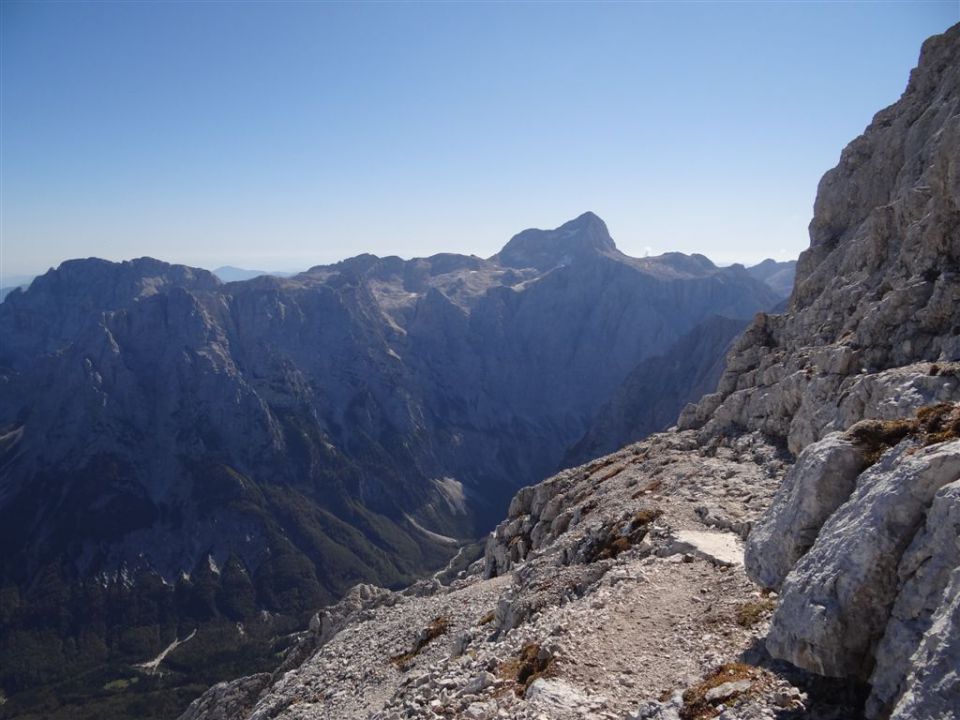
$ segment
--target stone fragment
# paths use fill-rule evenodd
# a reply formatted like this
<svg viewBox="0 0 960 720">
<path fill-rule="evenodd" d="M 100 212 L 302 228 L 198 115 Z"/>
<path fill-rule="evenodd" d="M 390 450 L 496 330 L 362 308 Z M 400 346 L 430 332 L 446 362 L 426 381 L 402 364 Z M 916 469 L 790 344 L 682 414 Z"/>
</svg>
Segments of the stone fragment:
<svg viewBox="0 0 960 720">
<path fill-rule="evenodd" d="M 692 555 L 719 565 L 732 566 L 743 564 L 743 548 L 738 538 L 731 533 L 702 531 L 681 530 L 676 532 L 673 542 L 663 550 L 662 556 L 679 555 Z"/>
<path fill-rule="evenodd" d="M 724 700 L 748 691 L 753 683 L 749 680 L 737 680 L 723 683 L 707 691 L 704 697 L 707 702 L 711 703 Z"/>
</svg>

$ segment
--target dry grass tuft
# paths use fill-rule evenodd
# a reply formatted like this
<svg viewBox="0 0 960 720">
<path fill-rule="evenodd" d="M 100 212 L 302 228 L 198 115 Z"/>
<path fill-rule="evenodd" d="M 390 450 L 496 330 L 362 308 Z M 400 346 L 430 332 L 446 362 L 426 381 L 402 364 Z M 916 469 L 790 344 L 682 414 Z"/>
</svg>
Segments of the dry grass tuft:
<svg viewBox="0 0 960 720">
<path fill-rule="evenodd" d="M 518 657 L 506 661 L 500 664 L 497 672 L 500 677 L 515 683 L 515 693 L 522 697 L 531 684 L 540 677 L 549 677 L 555 670 L 555 663 L 553 657 L 548 654 L 541 652 L 541 646 L 537 643 L 529 643 L 522 648 Z"/>
<path fill-rule="evenodd" d="M 917 429 L 917 423 L 913 420 L 864 420 L 857 423 L 847 431 L 847 437 L 862 448 L 866 457 L 868 464 L 875 464 L 886 450 L 894 446 L 907 436 L 915 433 Z"/>
<path fill-rule="evenodd" d="M 736 616 L 736 621 L 739 626 L 746 628 L 751 628 L 758 624 L 763 618 L 767 614 L 773 610 L 775 606 L 775 601 L 771 598 L 766 597 L 756 600 L 751 600 L 744 603 L 737 609 Z"/>
<path fill-rule="evenodd" d="M 960 405 L 949 403 L 940 403 L 921 408 L 917 411 L 915 419 L 882 420 L 865 420 L 857 423 L 847 431 L 847 437 L 863 448 L 869 465 L 877 462 L 882 454 L 908 436 L 915 437 L 920 444 L 925 446 L 960 438 Z"/>
<path fill-rule="evenodd" d="M 921 431 L 921 439 L 924 445 L 929 445 L 950 440 L 960 439 L 960 406 L 949 403 L 940 403 L 920 408 L 917 412 L 917 418 Z"/>
<path fill-rule="evenodd" d="M 396 667 L 402 670 L 406 670 L 410 663 L 423 649 L 428 644 L 438 637 L 448 632 L 450 626 L 448 618 L 441 616 L 434 619 L 427 628 L 421 631 L 412 649 L 404 653 L 391 657 L 390 660 Z"/>
<path fill-rule="evenodd" d="M 638 511 L 628 522 L 621 526 L 615 525 L 607 529 L 605 534 L 596 540 L 584 555 L 587 563 L 605 559 L 612 559 L 639 543 L 644 539 L 649 529 L 649 524 L 662 515 L 662 510 L 655 508 L 646 508 Z"/>
<path fill-rule="evenodd" d="M 679 713 L 682 720 L 704 720 L 715 717 L 719 714 L 716 707 L 721 701 L 708 701 L 706 697 L 709 691 L 725 683 L 749 679 L 752 683 L 758 676 L 758 668 L 742 663 L 728 663 L 719 667 L 711 673 L 698 684 L 686 690 L 683 694 L 683 706 Z M 728 704 L 730 697 L 722 699 L 723 704 Z"/>
</svg>

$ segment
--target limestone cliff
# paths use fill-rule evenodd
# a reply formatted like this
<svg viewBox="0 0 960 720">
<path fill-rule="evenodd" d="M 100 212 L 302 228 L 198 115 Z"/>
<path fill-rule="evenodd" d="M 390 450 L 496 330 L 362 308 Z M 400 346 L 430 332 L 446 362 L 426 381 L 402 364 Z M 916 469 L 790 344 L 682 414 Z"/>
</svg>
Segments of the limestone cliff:
<svg viewBox="0 0 960 720">
<path fill-rule="evenodd" d="M 793 295 L 786 314 L 759 317 L 735 346 L 716 392 L 682 414 L 681 428 L 704 427 L 707 433 L 754 428 L 785 439 L 794 453 L 830 431 L 842 429 L 864 417 L 880 417 L 932 402 L 942 383 L 917 373 L 900 376 L 902 404 L 882 407 L 882 392 L 875 387 L 878 372 L 923 361 L 960 359 L 960 331 L 956 311 L 960 303 L 960 123 L 960 58 L 955 29 L 928 40 L 901 100 L 878 113 L 864 133 L 845 148 L 838 165 L 821 179 L 810 228 L 811 246 L 800 258 Z"/>
</svg>

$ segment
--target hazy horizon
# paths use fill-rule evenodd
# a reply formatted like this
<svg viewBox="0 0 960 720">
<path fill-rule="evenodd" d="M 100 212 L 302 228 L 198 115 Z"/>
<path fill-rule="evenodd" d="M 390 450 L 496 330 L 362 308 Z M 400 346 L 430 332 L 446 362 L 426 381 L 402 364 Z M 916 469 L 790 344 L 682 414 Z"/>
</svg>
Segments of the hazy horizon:
<svg viewBox="0 0 960 720">
<path fill-rule="evenodd" d="M 447 251 L 489 257 L 525 227 L 553 228 L 589 209 L 604 219 L 622 252 L 635 256 L 673 251 L 704 254 L 717 264 L 793 259 L 805 248 L 816 183 L 877 110 L 900 97 L 923 40 L 960 20 L 955 2 L 758 4 L 500 4 L 6 3 L 2 7 L 2 197 L 0 201 L 0 285 L 11 275 L 37 275 L 69 258 L 95 256 L 115 260 L 144 256 L 211 269 L 224 265 L 271 271 L 295 271 L 365 253 L 419 257 Z"/>
</svg>

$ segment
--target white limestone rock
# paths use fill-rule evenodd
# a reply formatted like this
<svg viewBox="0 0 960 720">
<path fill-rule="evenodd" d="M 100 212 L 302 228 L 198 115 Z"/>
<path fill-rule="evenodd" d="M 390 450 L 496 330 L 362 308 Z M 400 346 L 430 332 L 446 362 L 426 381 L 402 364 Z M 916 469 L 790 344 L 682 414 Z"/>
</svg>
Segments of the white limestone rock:
<svg viewBox="0 0 960 720">
<path fill-rule="evenodd" d="M 957 717 L 960 706 L 960 568 L 952 572 L 941 606 L 935 615 L 930 629 L 925 636 L 923 642 L 911 660 L 911 670 L 907 682 L 906 690 L 891 715 L 891 720 L 952 720 Z"/>
<path fill-rule="evenodd" d="M 928 512 L 924 528 L 916 535 L 900 562 L 898 570 L 900 589 L 884 634 L 874 654 L 877 663 L 870 680 L 872 691 L 867 704 L 868 717 L 883 718 L 903 691 L 911 670 L 912 657 L 921 645 L 939 607 L 952 599 L 946 591 L 951 575 L 960 565 L 960 479 L 945 486 L 936 494 Z"/>
<path fill-rule="evenodd" d="M 744 558 L 748 575 L 760 585 L 769 588 L 778 588 L 795 564 L 812 546 L 824 522 L 853 493 L 857 476 L 866 464 L 863 451 L 840 433 L 833 433 L 822 440 L 806 447 L 779 487 L 770 507 L 748 536 Z"/>
<path fill-rule="evenodd" d="M 897 570 L 898 562 L 923 521 L 927 509 L 938 489 L 960 478 L 960 440 L 919 449 L 910 441 L 904 441 L 860 476 L 854 495 L 827 520 L 811 550 L 804 555 L 786 578 L 766 642 L 772 655 L 822 675 L 868 679 L 873 668 L 872 650 L 882 635 L 898 590 Z"/>
</svg>

